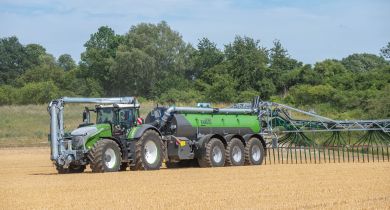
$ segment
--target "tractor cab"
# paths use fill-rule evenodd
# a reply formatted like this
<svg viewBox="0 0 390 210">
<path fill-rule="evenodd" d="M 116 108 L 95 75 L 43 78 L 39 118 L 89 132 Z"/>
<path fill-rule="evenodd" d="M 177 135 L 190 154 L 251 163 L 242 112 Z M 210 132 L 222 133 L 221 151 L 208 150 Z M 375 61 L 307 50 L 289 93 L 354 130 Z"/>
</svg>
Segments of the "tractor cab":
<svg viewBox="0 0 390 210">
<path fill-rule="evenodd" d="M 112 105 L 96 105 L 95 109 L 96 111 L 96 124 L 110 124 L 112 131 L 113 135 L 122 135 L 126 133 L 130 128 L 137 125 L 137 119 L 139 116 L 139 105 L 138 107 L 133 104 L 114 104 Z"/>
<path fill-rule="evenodd" d="M 111 128 L 113 135 L 121 135 L 125 134 L 128 130 L 137 124 L 137 120 L 139 117 L 139 104 L 112 104 L 108 105 L 96 105 L 94 110 L 87 107 L 86 106 L 83 112 L 83 123 L 78 126 L 83 127 L 92 125 L 90 117 L 90 112 L 96 112 L 96 125 L 103 124 L 109 124 Z"/>
</svg>

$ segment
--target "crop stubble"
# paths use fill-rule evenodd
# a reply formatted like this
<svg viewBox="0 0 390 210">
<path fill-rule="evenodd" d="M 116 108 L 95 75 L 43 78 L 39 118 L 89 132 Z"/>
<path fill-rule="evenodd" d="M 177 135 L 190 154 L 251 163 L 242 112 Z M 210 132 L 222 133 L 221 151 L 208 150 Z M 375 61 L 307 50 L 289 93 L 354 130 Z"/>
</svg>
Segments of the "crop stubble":
<svg viewBox="0 0 390 210">
<path fill-rule="evenodd" d="M 126 208 L 195 209 L 219 209 L 223 208 L 234 209 L 251 209 L 266 208 L 270 209 L 289 208 L 343 208 L 365 208 L 388 209 L 390 205 L 390 166 L 389 162 L 381 163 L 355 163 L 331 164 L 265 165 L 258 167 L 247 166 L 241 167 L 207 168 L 163 169 L 156 171 L 130 171 L 114 173 L 92 174 L 90 170 L 82 174 L 57 175 L 54 168 L 49 160 L 49 148 L 10 148 L 0 150 L 0 209 L 27 209 L 58 208 L 62 209 L 79 208 L 122 209 Z"/>
</svg>

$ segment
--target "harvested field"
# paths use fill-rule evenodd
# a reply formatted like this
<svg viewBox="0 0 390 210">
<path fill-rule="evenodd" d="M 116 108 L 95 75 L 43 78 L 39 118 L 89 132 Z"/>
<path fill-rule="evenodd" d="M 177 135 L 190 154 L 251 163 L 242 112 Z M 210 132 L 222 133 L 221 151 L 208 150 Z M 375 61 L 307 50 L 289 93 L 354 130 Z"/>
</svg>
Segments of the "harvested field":
<svg viewBox="0 0 390 210">
<path fill-rule="evenodd" d="M 319 209 L 317 208 L 336 209 L 390 209 L 390 166 L 389 162 L 371 163 L 312 164 L 266 165 L 258 167 L 247 166 L 243 167 L 208 168 L 164 169 L 157 171 L 144 171 L 136 172 L 130 171 L 114 173 L 93 174 L 88 171 L 82 174 L 57 175 L 54 168 L 49 160 L 49 148 L 18 148 L 0 149 L 0 209 L 65 209 L 74 208 L 127 209 L 131 208 L 192 209 L 254 209 L 265 208 L 269 209 L 292 208 Z"/>
</svg>

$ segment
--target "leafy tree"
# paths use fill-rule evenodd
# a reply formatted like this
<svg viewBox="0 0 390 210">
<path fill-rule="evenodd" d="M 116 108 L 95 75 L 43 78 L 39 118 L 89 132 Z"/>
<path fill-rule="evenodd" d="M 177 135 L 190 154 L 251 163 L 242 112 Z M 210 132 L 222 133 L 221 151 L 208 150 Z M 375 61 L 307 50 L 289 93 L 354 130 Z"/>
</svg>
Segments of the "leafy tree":
<svg viewBox="0 0 390 210">
<path fill-rule="evenodd" d="M 296 68 L 291 71 L 285 73 L 281 75 L 280 80 L 283 81 L 284 86 L 287 90 L 296 85 L 303 84 L 317 85 L 322 83 L 323 81 L 318 73 L 312 69 L 311 65 L 304 65 L 304 66 Z"/>
<path fill-rule="evenodd" d="M 184 42 L 180 34 L 169 27 L 166 22 L 161 22 L 157 24 L 148 24 L 142 23 L 136 26 L 131 27 L 130 31 L 124 36 L 124 40 L 118 50 L 118 58 L 115 59 L 115 64 L 111 70 L 112 74 L 115 75 L 115 84 L 127 84 L 129 79 L 133 81 L 133 86 L 137 92 L 135 94 L 144 96 L 148 98 L 156 98 L 162 94 L 168 85 L 173 81 L 178 82 L 178 80 L 185 81 L 185 73 L 188 69 L 189 59 L 192 52 L 192 47 Z M 120 76 L 121 75 L 131 76 L 132 78 Z"/>
<path fill-rule="evenodd" d="M 254 97 L 259 96 L 260 94 L 259 92 L 252 89 L 248 89 L 250 90 L 241 91 L 239 94 L 238 98 L 236 98 L 236 101 L 239 102 L 250 102 L 252 101 Z"/>
<path fill-rule="evenodd" d="M 144 52 L 138 49 L 132 49 L 129 51 L 125 51 L 119 50 L 119 51 L 110 72 L 113 79 L 113 86 L 115 91 L 115 95 L 141 95 L 145 97 L 150 97 L 150 93 L 151 89 L 152 81 L 155 81 L 155 76 L 156 72 L 153 72 L 153 69 L 156 69 L 155 64 L 155 60 Z"/>
<path fill-rule="evenodd" d="M 382 57 L 377 56 L 377 55 L 365 53 L 361 53 L 363 54 L 353 54 L 341 60 L 342 64 L 344 65 L 346 69 L 350 71 L 355 72 L 369 71 L 375 68 L 380 68 L 386 66 L 387 64 L 386 60 Z"/>
<path fill-rule="evenodd" d="M 235 86 L 236 87 L 237 86 L 236 82 L 230 75 L 226 74 L 217 74 L 213 76 L 213 82 L 212 84 L 207 86 L 205 92 L 206 99 L 212 102 L 230 102 L 234 101 L 237 94 Z"/>
<path fill-rule="evenodd" d="M 223 61 L 224 57 L 223 53 L 217 48 L 215 43 L 211 42 L 210 40 L 206 38 L 202 38 L 199 42 L 197 46 L 197 50 L 195 50 L 192 56 L 192 57 L 194 64 L 193 70 L 190 74 L 188 78 L 193 79 L 199 78 L 205 70 L 214 67 L 214 66 L 219 64 Z"/>
<path fill-rule="evenodd" d="M 302 63 L 297 61 L 297 60 L 290 58 L 290 57 L 287 50 L 283 47 L 279 40 L 276 40 L 273 42 L 274 46 L 269 50 L 270 64 L 269 69 L 267 73 L 268 77 L 272 80 L 275 85 L 276 90 L 280 93 L 282 92 L 286 93 L 288 89 L 288 87 L 284 81 L 281 78 L 283 74 L 287 74 L 294 69 L 302 66 Z"/>
<path fill-rule="evenodd" d="M 331 86 L 327 84 L 325 85 L 318 85 L 314 86 L 306 85 L 302 85 L 296 86 L 291 89 L 291 93 L 293 97 L 293 102 L 296 104 L 302 105 L 309 104 L 328 103 L 332 103 L 333 101 L 333 97 L 336 92 L 336 90 Z"/>
<path fill-rule="evenodd" d="M 247 90 L 249 89 L 260 90 L 258 81 L 259 81 L 265 76 L 266 66 L 268 62 L 268 53 L 266 49 L 260 46 L 260 41 L 247 37 L 243 37 L 237 36 L 233 42 L 225 46 L 225 52 L 226 58 L 229 63 L 229 74 L 237 81 L 236 86 L 238 90 Z"/>
<path fill-rule="evenodd" d="M 32 67 L 40 65 L 43 61 L 44 57 L 48 55 L 45 48 L 42 46 L 38 44 L 29 44 L 25 46 L 26 56 L 27 62 L 26 71 L 28 67 L 29 68 L 33 68 Z"/>
<path fill-rule="evenodd" d="M 83 78 L 93 78 L 93 80 L 99 82 L 105 93 L 105 95 L 109 95 L 113 92 L 112 87 L 112 79 L 110 75 L 110 69 L 113 64 L 117 49 L 122 40 L 121 36 L 115 34 L 115 32 L 110 28 L 106 26 L 101 26 L 96 33 L 92 34 L 90 38 L 84 45 L 86 47 L 86 51 L 81 54 L 81 61 L 80 66 Z"/>
<path fill-rule="evenodd" d="M 11 37 L 5 38 L 0 39 L 0 84 L 10 84 L 30 66 L 27 66 L 26 52 L 24 47 L 15 36 Z"/>
<path fill-rule="evenodd" d="M 178 90 L 174 88 L 171 88 L 160 96 L 158 100 L 159 102 L 173 104 L 181 102 L 189 103 L 192 102 L 196 102 L 201 100 L 201 98 L 198 92 L 193 90 L 188 90 L 190 91 L 184 90 Z"/>
<path fill-rule="evenodd" d="M 327 83 L 330 84 L 335 87 L 338 86 L 345 85 L 349 85 L 344 83 L 346 82 L 342 80 L 337 79 L 340 78 L 347 79 L 346 81 L 353 82 L 349 79 L 344 77 L 345 74 L 348 74 L 348 76 L 351 76 L 344 66 L 340 61 L 327 59 L 321 62 L 316 63 L 314 67 L 314 70 L 318 75 L 323 83 Z"/>
<path fill-rule="evenodd" d="M 22 75 L 18 78 L 17 82 L 18 82 L 19 86 L 22 86 L 27 83 L 36 82 L 52 81 L 61 86 L 65 83 L 64 78 L 64 71 L 60 68 L 54 65 L 43 64 L 43 65 L 38 66 L 28 70 Z"/>
<path fill-rule="evenodd" d="M 380 51 L 382 56 L 385 58 L 390 59 L 390 42 L 388 42 L 386 46 L 382 48 L 381 49 Z"/>
<path fill-rule="evenodd" d="M 214 66 L 204 70 L 200 78 L 198 78 L 208 84 L 212 84 L 214 81 L 213 79 L 214 75 L 221 74 L 230 74 L 229 70 L 228 69 L 232 68 L 230 63 L 228 62 L 223 62 Z"/>
<path fill-rule="evenodd" d="M 367 111 L 368 115 L 367 117 L 371 119 L 389 119 L 390 117 L 390 99 L 389 95 L 390 91 L 390 85 L 389 82 L 386 86 L 373 97 L 369 99 L 368 104 Z"/>
<path fill-rule="evenodd" d="M 72 59 L 71 55 L 67 54 L 62 54 L 62 56 L 61 54 L 57 60 L 57 62 L 59 66 L 60 67 L 66 71 L 68 71 L 72 69 L 76 68 L 76 64 L 74 60 Z"/>
<path fill-rule="evenodd" d="M 52 99 L 60 97 L 60 92 L 57 86 L 51 81 L 45 81 L 47 82 L 29 83 L 24 86 L 25 87 L 20 88 L 16 97 L 16 102 L 19 104 L 41 104 L 50 102 Z"/>
<path fill-rule="evenodd" d="M 263 99 L 267 99 L 271 96 L 276 93 L 276 88 L 272 80 L 268 78 L 264 77 L 266 78 L 263 78 L 257 82 L 258 89 L 260 93 L 261 98 Z"/>
</svg>

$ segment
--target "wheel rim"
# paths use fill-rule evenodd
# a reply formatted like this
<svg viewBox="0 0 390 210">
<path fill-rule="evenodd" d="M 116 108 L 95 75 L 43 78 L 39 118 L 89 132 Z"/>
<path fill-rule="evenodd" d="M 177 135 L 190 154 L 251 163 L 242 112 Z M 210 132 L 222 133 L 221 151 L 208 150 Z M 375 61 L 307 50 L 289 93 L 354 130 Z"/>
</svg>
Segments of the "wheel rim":
<svg viewBox="0 0 390 210">
<path fill-rule="evenodd" d="M 232 157 L 235 162 L 240 162 L 242 158 L 242 152 L 239 146 L 235 145 L 232 150 Z"/>
<path fill-rule="evenodd" d="M 157 145 L 152 141 L 148 141 L 145 145 L 144 148 L 145 160 L 150 164 L 154 164 L 157 159 L 158 153 L 157 149 Z"/>
<path fill-rule="evenodd" d="M 260 147 L 257 145 L 253 145 L 251 151 L 252 149 L 251 153 L 252 151 L 252 159 L 255 161 L 259 161 L 260 159 L 261 154 Z"/>
<path fill-rule="evenodd" d="M 111 169 L 112 168 L 115 166 L 117 159 L 115 152 L 112 148 L 108 148 L 105 152 L 104 155 L 105 153 L 105 163 L 106 167 Z"/>
<path fill-rule="evenodd" d="M 222 159 L 222 152 L 221 148 L 220 148 L 217 146 L 215 146 L 212 151 L 212 156 L 215 163 L 220 163 Z"/>
</svg>

